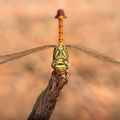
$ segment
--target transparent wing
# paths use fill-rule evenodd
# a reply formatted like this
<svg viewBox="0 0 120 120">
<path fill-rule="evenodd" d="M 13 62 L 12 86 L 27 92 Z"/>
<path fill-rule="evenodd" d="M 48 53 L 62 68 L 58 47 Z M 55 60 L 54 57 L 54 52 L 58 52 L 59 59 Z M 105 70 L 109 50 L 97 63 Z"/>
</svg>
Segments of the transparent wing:
<svg viewBox="0 0 120 120">
<path fill-rule="evenodd" d="M 115 59 L 107 56 L 95 50 L 85 47 L 77 45 L 66 45 L 67 47 L 75 49 L 84 53 L 90 56 L 100 59 L 100 60 L 108 62 L 118 66 L 120 66 L 120 61 L 115 60 Z"/>
<path fill-rule="evenodd" d="M 10 61 L 16 59 L 23 57 L 30 54 L 38 52 L 42 50 L 55 47 L 57 45 L 44 45 L 46 46 L 42 46 L 30 49 L 17 53 L 10 54 L 6 55 L 0 55 L 0 64 L 2 64 Z"/>
</svg>

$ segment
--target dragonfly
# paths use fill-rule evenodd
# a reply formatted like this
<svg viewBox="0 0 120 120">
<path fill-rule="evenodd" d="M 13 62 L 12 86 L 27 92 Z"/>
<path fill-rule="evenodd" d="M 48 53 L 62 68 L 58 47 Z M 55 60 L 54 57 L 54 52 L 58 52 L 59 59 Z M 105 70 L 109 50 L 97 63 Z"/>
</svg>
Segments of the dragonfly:
<svg viewBox="0 0 120 120">
<path fill-rule="evenodd" d="M 22 52 L 14 53 L 6 55 L 0 55 L 0 64 L 3 64 L 16 59 L 38 52 L 39 52 L 45 49 L 45 50 L 47 49 L 54 48 L 53 53 L 53 60 L 51 64 L 52 68 L 55 70 L 65 71 L 66 70 L 70 67 L 69 56 L 67 48 L 71 48 L 79 51 L 93 57 L 103 61 L 111 63 L 115 65 L 120 66 L 120 61 L 115 60 L 115 59 L 105 55 L 97 51 L 83 46 L 70 44 L 68 45 L 64 45 L 63 42 L 63 21 L 65 17 L 66 19 L 66 16 L 63 9 L 59 9 L 57 12 L 57 16 L 56 14 L 55 18 L 58 19 L 59 25 L 59 34 L 58 45 L 47 45 L 34 48 L 23 51 Z"/>
</svg>

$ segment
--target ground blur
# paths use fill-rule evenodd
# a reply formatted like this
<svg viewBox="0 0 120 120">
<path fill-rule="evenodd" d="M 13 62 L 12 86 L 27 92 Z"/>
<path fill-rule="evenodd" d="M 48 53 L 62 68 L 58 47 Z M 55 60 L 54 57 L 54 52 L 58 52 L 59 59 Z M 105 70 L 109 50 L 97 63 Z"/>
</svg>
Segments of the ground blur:
<svg viewBox="0 0 120 120">
<path fill-rule="evenodd" d="M 50 44 L 58 44 L 58 21 L 53 17 L 56 15 L 57 9 L 61 8 L 65 10 L 65 13 L 67 17 L 64 21 L 64 44 L 73 44 L 86 46 L 92 48 L 117 59 L 120 60 L 120 56 L 119 52 L 120 44 L 120 0 L 64 0 L 17 0 L 0 0 L 0 54 L 6 54 L 14 52 L 18 52 L 27 49 L 39 46 Z M 119 95 L 120 87 L 120 68 L 107 63 L 102 62 L 76 51 L 69 50 L 71 66 L 69 70 L 71 74 L 69 80 L 68 85 L 64 87 L 62 94 L 60 96 L 54 111 L 52 115 L 50 120 L 120 120 L 120 113 L 119 115 L 120 107 L 120 93 Z M 0 120 L 26 120 L 32 110 L 34 104 L 37 97 L 41 91 L 45 89 L 48 83 L 52 70 L 51 66 L 52 56 L 52 49 L 50 50 L 42 51 L 38 53 L 31 55 L 25 57 L 2 65 L 0 65 Z"/>
</svg>

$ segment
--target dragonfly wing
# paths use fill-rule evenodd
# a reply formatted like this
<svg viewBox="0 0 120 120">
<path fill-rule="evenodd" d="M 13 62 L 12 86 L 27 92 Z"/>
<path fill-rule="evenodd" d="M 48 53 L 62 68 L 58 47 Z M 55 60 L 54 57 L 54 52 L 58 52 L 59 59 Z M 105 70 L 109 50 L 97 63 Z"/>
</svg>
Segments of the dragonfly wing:
<svg viewBox="0 0 120 120">
<path fill-rule="evenodd" d="M 66 45 L 67 47 L 75 49 L 84 53 L 88 55 L 99 59 L 100 60 L 111 63 L 115 65 L 120 66 L 120 61 L 115 60 L 115 59 L 105 55 L 97 51 L 83 46 L 75 45 Z"/>
<path fill-rule="evenodd" d="M 10 54 L 6 55 L 0 55 L 0 64 L 2 64 L 10 61 L 16 59 L 23 57 L 30 54 L 38 52 L 42 50 L 55 47 L 57 45 L 44 45 L 46 46 L 42 46 L 30 49 L 17 53 Z"/>
</svg>

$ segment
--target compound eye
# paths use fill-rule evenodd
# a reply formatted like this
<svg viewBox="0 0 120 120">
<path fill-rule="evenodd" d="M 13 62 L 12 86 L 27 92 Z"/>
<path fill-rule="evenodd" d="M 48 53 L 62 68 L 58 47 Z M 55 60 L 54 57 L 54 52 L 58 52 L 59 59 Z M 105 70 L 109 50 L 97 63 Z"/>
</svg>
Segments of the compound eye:
<svg viewBox="0 0 120 120">
<path fill-rule="evenodd" d="M 67 61 L 63 61 L 66 63 L 67 65 Z"/>
</svg>

